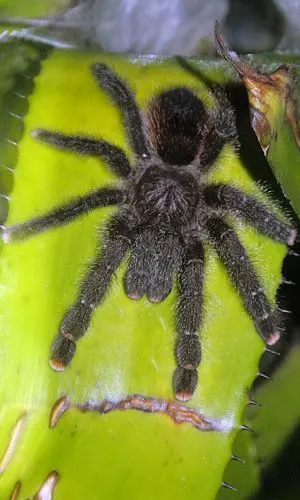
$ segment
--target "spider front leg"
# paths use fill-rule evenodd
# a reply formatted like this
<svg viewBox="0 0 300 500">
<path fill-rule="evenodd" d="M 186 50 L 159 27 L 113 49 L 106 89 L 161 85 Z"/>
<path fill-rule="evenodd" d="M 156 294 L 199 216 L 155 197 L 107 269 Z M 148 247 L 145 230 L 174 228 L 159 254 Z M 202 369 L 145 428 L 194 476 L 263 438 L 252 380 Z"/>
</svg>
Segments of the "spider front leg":
<svg viewBox="0 0 300 500">
<path fill-rule="evenodd" d="M 280 219 L 264 204 L 252 196 L 244 193 L 237 188 L 224 184 L 209 185 L 204 191 L 204 198 L 206 203 L 213 208 L 220 208 L 233 213 L 244 220 L 262 233 L 277 241 L 290 245 L 294 244 L 296 236 L 296 229 L 290 224 Z"/>
<path fill-rule="evenodd" d="M 232 228 L 220 217 L 212 217 L 207 222 L 207 228 L 212 242 L 217 252 L 227 269 L 233 283 L 242 296 L 246 309 L 252 318 L 258 331 L 265 342 L 270 345 L 276 344 L 280 337 L 278 315 L 273 311 L 260 283 L 250 260 L 243 246 Z"/>
<path fill-rule="evenodd" d="M 70 136 L 57 132 L 53 132 L 43 129 L 36 129 L 32 132 L 32 136 L 42 142 L 50 145 L 60 150 L 69 151 L 82 155 L 95 156 L 107 162 L 111 171 L 118 176 L 125 178 L 130 174 L 131 168 L 128 160 L 122 149 L 102 139 L 94 139 L 89 137 L 77 136 Z"/>
<path fill-rule="evenodd" d="M 198 380 L 198 376 L 197 369 L 200 363 L 201 355 L 201 348 L 199 338 L 199 330 L 202 318 L 203 300 L 204 258 L 204 249 L 200 242 L 195 241 L 191 244 L 186 252 L 185 257 L 179 275 L 179 297 L 177 307 L 176 324 L 178 335 L 176 347 L 176 355 L 178 366 L 174 373 L 173 382 L 175 397 L 181 401 L 186 401 L 191 398 L 196 388 Z"/>
<path fill-rule="evenodd" d="M 193 163 L 204 173 L 209 171 L 214 165 L 225 144 L 232 143 L 236 148 L 238 135 L 237 133 L 235 112 L 224 91 L 216 87 L 213 92 L 218 104 L 217 108 L 212 112 L 211 119 L 206 128 L 204 139 L 196 157 Z"/>
<path fill-rule="evenodd" d="M 96 63 L 91 68 L 94 76 L 101 89 L 107 92 L 115 104 L 121 111 L 124 118 L 127 131 L 133 148 L 136 155 L 141 158 L 147 157 L 150 155 L 145 135 L 143 128 L 143 124 L 140 112 L 137 105 L 133 92 L 129 89 L 124 81 L 105 64 L 101 63 Z"/>
<path fill-rule="evenodd" d="M 2 238 L 5 243 L 12 241 L 21 240 L 50 229 L 70 222 L 83 214 L 86 214 L 97 208 L 121 204 L 124 199 L 124 192 L 120 189 L 105 187 L 92 192 L 84 196 L 76 198 L 67 204 L 59 207 L 42 216 L 34 218 L 26 222 L 10 226 L 4 228 L 2 234 Z"/>
<path fill-rule="evenodd" d="M 108 234 L 97 255 L 82 282 L 76 302 L 71 306 L 64 316 L 59 328 L 59 332 L 53 343 L 49 365 L 55 370 L 60 371 L 66 368 L 70 363 L 75 353 L 76 347 L 76 343 L 86 332 L 89 326 L 94 309 L 104 300 L 111 282 L 113 274 L 118 268 L 131 244 L 128 225 L 126 220 L 118 215 L 111 220 L 108 229 Z"/>
</svg>

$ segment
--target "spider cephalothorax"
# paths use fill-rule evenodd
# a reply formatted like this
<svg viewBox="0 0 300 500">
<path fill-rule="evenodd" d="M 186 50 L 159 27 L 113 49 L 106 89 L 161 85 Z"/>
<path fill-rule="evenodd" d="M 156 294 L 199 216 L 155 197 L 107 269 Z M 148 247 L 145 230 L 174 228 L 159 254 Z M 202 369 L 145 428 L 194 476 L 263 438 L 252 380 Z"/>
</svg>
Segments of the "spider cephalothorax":
<svg viewBox="0 0 300 500">
<path fill-rule="evenodd" d="M 228 270 L 231 280 L 244 300 L 245 307 L 252 318 L 258 332 L 269 345 L 275 343 L 280 336 L 278 313 L 271 308 L 253 266 L 235 232 L 226 218 L 228 214 L 242 219 L 264 234 L 282 243 L 292 244 L 297 231 L 288 223 L 281 220 L 263 203 L 228 184 L 208 184 L 207 175 L 226 142 L 236 143 L 235 113 L 221 90 L 215 93 L 216 107 L 208 111 L 192 89 L 185 87 L 175 87 L 157 94 L 143 113 L 139 110 L 133 94 L 122 79 L 104 64 L 94 64 L 92 72 L 102 91 L 107 93 L 121 112 L 135 158 L 130 162 L 122 149 L 101 139 L 77 136 L 69 136 L 45 130 L 34 130 L 34 137 L 55 147 L 76 153 L 97 156 L 105 161 L 113 172 L 123 179 L 123 187 L 103 187 L 39 217 L 24 223 L 5 228 L 3 234 L 4 241 L 28 236 L 68 222 L 82 214 L 101 206 L 118 205 L 119 209 L 107 225 L 105 237 L 81 284 L 76 301 L 64 315 L 52 348 L 50 366 L 60 371 L 70 364 L 76 349 L 76 341 L 86 333 L 94 310 L 105 298 L 114 272 L 129 252 L 129 259 L 124 281 L 126 293 L 131 299 L 138 299 L 145 295 L 151 302 L 159 302 L 165 299 L 176 281 L 178 288 L 178 300 L 176 314 L 176 351 L 177 366 L 173 380 L 175 396 L 180 400 L 188 400 L 197 386 L 197 371 L 201 356 L 199 333 L 201 328 L 203 304 L 203 281 L 205 261 L 204 245 L 212 245 Z"/>
</svg>

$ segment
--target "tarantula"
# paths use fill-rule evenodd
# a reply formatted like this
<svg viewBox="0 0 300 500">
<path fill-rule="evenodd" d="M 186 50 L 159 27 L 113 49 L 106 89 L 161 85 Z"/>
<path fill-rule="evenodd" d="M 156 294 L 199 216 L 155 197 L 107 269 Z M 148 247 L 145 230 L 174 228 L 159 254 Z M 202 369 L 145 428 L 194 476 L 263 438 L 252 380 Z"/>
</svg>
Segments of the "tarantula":
<svg viewBox="0 0 300 500">
<path fill-rule="evenodd" d="M 33 130 L 34 137 L 56 148 L 82 155 L 92 155 L 104 160 L 112 172 L 123 179 L 123 187 L 102 187 L 46 214 L 23 223 L 4 228 L 3 241 L 27 237 L 66 223 L 98 207 L 116 205 L 120 208 L 107 224 L 105 237 L 79 288 L 76 301 L 65 313 L 52 347 L 50 366 L 55 370 L 62 370 L 69 365 L 75 353 L 76 343 L 87 331 L 94 310 L 105 298 L 114 273 L 129 251 L 129 260 L 124 281 L 126 294 L 129 298 L 137 300 L 146 295 L 149 301 L 156 303 L 164 300 L 170 292 L 176 274 L 178 285 L 178 299 L 176 313 L 177 338 L 175 352 L 177 364 L 173 379 L 175 397 L 183 402 L 191 398 L 197 385 L 197 369 L 201 360 L 200 332 L 203 313 L 203 282 L 205 262 L 204 245 L 212 245 L 227 269 L 232 282 L 240 294 L 258 332 L 267 344 L 273 345 L 280 337 L 278 312 L 273 310 L 263 290 L 255 270 L 243 246 L 226 218 L 227 214 L 242 219 L 270 238 L 289 245 L 293 244 L 296 234 L 295 228 L 272 213 L 266 205 L 228 184 L 208 184 L 207 176 L 226 142 L 236 142 L 237 135 L 234 111 L 222 90 L 214 94 L 218 105 L 215 109 L 208 111 L 192 89 L 184 86 L 172 88 L 156 94 L 144 111 L 140 112 L 133 93 L 124 81 L 106 65 L 97 63 L 90 68 L 101 90 L 107 93 L 121 113 L 134 155 L 131 163 L 122 149 L 104 140 L 78 136 L 70 136 L 42 129 Z"/>
</svg>

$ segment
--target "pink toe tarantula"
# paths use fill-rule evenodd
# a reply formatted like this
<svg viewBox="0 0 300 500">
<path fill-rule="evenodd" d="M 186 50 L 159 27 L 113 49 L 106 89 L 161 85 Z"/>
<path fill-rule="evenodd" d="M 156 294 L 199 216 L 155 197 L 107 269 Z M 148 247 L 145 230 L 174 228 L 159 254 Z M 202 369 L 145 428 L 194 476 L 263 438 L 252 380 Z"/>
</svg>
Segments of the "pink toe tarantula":
<svg viewBox="0 0 300 500">
<path fill-rule="evenodd" d="M 117 205 L 118 209 L 107 224 L 106 231 L 93 262 L 89 267 L 79 287 L 76 300 L 69 308 L 63 317 L 51 351 L 50 365 L 55 370 L 62 370 L 70 364 L 76 350 L 76 343 L 87 332 L 94 309 L 102 303 L 107 294 L 113 275 L 125 257 L 130 255 L 124 279 L 125 292 L 129 298 L 137 300 L 145 295 L 152 302 L 164 301 L 176 283 L 178 294 L 176 313 L 176 334 L 175 353 L 177 365 L 173 378 L 174 396 L 181 401 L 190 400 L 196 388 L 198 377 L 197 371 L 201 358 L 200 334 L 203 318 L 203 286 L 205 262 L 205 246 L 212 245 L 227 270 L 232 283 L 244 301 L 244 305 L 258 332 L 267 344 L 273 345 L 279 338 L 279 313 L 271 307 L 252 263 L 230 222 L 228 215 L 244 221 L 266 236 L 285 244 L 293 244 L 297 232 L 291 224 L 279 219 L 264 203 L 229 184 L 207 182 L 207 175 L 214 166 L 225 143 L 236 143 L 237 137 L 235 113 L 223 91 L 216 92 L 217 108 L 209 111 L 192 89 L 186 86 L 172 87 L 157 94 L 142 113 L 138 106 L 134 94 L 123 79 L 105 64 L 98 63 L 92 66 L 92 73 L 102 91 L 106 93 L 120 111 L 133 153 L 131 162 L 122 149 L 104 140 L 81 136 L 70 136 L 42 129 L 34 130 L 34 137 L 50 146 L 79 155 L 91 155 L 105 161 L 109 169 L 122 180 L 121 187 L 101 187 L 84 196 L 76 198 L 40 217 L 4 229 L 3 237 L 4 241 L 24 238 L 64 224 L 99 207 Z"/>
</svg>

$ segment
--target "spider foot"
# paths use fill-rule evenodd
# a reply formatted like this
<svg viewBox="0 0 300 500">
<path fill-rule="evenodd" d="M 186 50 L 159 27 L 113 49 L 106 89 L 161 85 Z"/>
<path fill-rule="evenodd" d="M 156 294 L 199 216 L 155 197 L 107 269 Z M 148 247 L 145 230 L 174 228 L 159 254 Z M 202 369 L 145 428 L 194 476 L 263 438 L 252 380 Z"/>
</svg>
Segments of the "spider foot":
<svg viewBox="0 0 300 500">
<path fill-rule="evenodd" d="M 11 235 L 8 227 L 2 226 L 1 227 L 1 238 L 3 242 L 4 243 L 6 244 L 10 242 L 11 238 Z"/>
<path fill-rule="evenodd" d="M 31 131 L 31 134 L 32 138 L 40 140 L 42 142 L 48 142 L 48 136 L 52 136 L 50 135 L 52 134 L 45 129 L 40 128 L 36 128 Z"/>
<path fill-rule="evenodd" d="M 144 294 L 138 291 L 129 291 L 131 292 L 127 292 L 127 295 L 130 299 L 135 300 L 140 300 L 142 297 L 143 295 Z"/>
<path fill-rule="evenodd" d="M 287 241 L 287 245 L 292 246 L 294 245 L 296 241 L 299 241 L 299 235 L 297 233 L 297 229 L 293 227 L 293 228 L 290 229 L 290 232 Z"/>
<path fill-rule="evenodd" d="M 280 317 L 276 311 L 271 314 L 266 314 L 265 317 L 260 320 L 256 323 L 258 331 L 263 339 L 267 345 L 272 345 L 276 344 L 279 340 L 281 335 L 281 324 Z"/>
<path fill-rule="evenodd" d="M 124 282 L 126 294 L 130 299 L 135 300 L 139 300 L 143 297 L 144 293 L 144 290 L 142 286 L 138 286 L 138 285 L 133 278 L 133 280 L 130 279 L 130 275 L 128 278 L 128 272 L 125 277 Z"/>
<path fill-rule="evenodd" d="M 40 128 L 36 128 L 31 131 L 32 138 L 56 148 L 61 150 L 66 149 L 72 149 L 76 148 L 76 138 L 70 137 L 58 132 L 53 132 L 46 129 Z"/>
<path fill-rule="evenodd" d="M 67 336 L 63 336 L 59 334 L 55 339 L 52 346 L 51 352 L 51 356 L 49 362 L 51 368 L 56 371 L 63 371 L 71 362 L 76 350 L 76 345 L 71 335 Z"/>
<path fill-rule="evenodd" d="M 175 370 L 173 378 L 173 383 L 175 398 L 180 401 L 184 402 L 190 400 L 192 397 L 196 388 L 198 381 L 198 374 L 196 369 L 187 369 L 179 365 Z"/>
<path fill-rule="evenodd" d="M 1 229 L 1 238 L 3 243 L 6 244 L 14 242 L 21 240 L 26 237 L 27 233 L 26 228 L 25 231 L 22 227 L 22 223 L 17 225 L 11 226 L 2 226 Z"/>
<path fill-rule="evenodd" d="M 273 345 L 277 343 L 279 341 L 280 337 L 280 332 L 279 330 L 275 330 L 274 332 L 270 334 L 266 340 L 266 343 L 269 345 Z"/>
<path fill-rule="evenodd" d="M 140 300 L 144 296 L 145 292 L 145 285 L 144 281 L 148 279 L 144 275 L 140 275 L 137 270 L 137 267 L 134 262 L 128 269 L 124 277 L 124 286 L 126 294 L 130 299 L 135 300 Z"/>
</svg>

